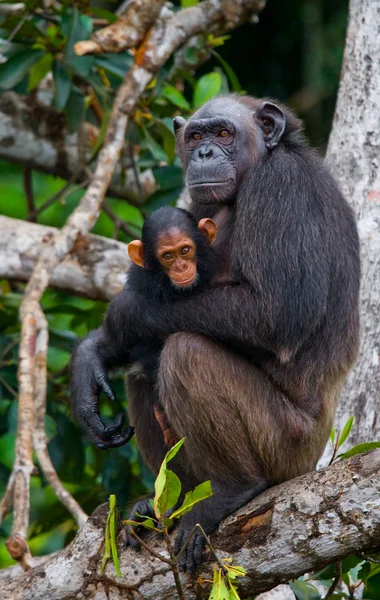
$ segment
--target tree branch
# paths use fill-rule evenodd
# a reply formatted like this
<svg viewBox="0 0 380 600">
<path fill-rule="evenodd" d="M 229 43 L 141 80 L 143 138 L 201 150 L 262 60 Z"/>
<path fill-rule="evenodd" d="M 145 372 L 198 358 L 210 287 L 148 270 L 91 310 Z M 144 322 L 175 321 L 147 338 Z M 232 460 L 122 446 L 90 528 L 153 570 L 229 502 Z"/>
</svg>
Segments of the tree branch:
<svg viewBox="0 0 380 600">
<path fill-rule="evenodd" d="M 109 300 L 122 289 L 125 281 L 125 274 L 130 265 L 126 244 L 100 236 L 86 235 L 75 244 L 70 252 L 60 264 L 55 267 L 51 275 L 50 286 L 65 290 L 73 294 L 81 295 L 92 299 Z M 28 281 L 36 265 L 41 253 L 41 244 L 46 245 L 58 231 L 56 228 L 33 224 L 23 221 L 0 216 L 0 278 L 4 278 L 17 281 Z"/>
<path fill-rule="evenodd" d="M 278 584 L 337 561 L 361 549 L 372 549 L 380 544 L 380 504 L 373 500 L 380 496 L 380 450 L 375 450 L 365 455 L 357 456 L 321 471 L 308 474 L 270 489 L 225 520 L 212 536 L 212 544 L 219 556 L 230 556 L 234 564 L 239 564 L 247 570 L 247 576 L 240 583 L 240 593 L 242 598 L 267 590 Z M 2 594 L 9 600 L 65 599 L 89 594 L 107 597 L 105 590 L 115 600 L 136 598 L 176 600 L 177 596 L 173 575 L 166 564 L 153 557 L 143 549 L 139 554 L 131 549 L 123 550 L 119 543 L 119 553 L 122 578 L 117 578 L 111 561 L 107 566 L 103 577 L 100 572 L 107 506 L 98 508 L 72 543 L 65 549 L 23 576 L 8 581 L 2 577 Z M 181 574 L 181 581 L 188 598 L 195 599 L 195 580 Z M 146 540 L 156 551 L 166 555 L 165 539 L 156 537 Z M 210 555 L 199 573 L 203 579 L 210 579 L 213 559 Z M 202 598 L 208 592 L 205 587 Z"/>
<path fill-rule="evenodd" d="M 22 97 L 12 92 L 5 92 L 0 95 L 0 158 L 45 173 L 54 175 L 73 182 L 81 183 L 88 178 L 87 168 L 78 169 L 78 164 L 83 164 L 80 156 L 81 152 L 87 162 L 91 158 L 92 150 L 92 145 L 99 133 L 96 127 L 88 123 L 84 123 L 79 142 L 78 134 L 70 134 L 67 130 L 64 116 L 49 106 Z M 126 170 L 126 182 L 124 182 L 120 166 L 116 168 L 107 193 L 110 197 L 121 198 L 136 206 L 141 206 L 146 198 L 156 191 L 157 187 L 154 177 L 150 169 L 138 173 L 139 180 L 136 184 L 135 171 L 136 167 L 127 154 Z M 83 145 L 83 152 L 80 151 L 79 145 Z"/>
</svg>

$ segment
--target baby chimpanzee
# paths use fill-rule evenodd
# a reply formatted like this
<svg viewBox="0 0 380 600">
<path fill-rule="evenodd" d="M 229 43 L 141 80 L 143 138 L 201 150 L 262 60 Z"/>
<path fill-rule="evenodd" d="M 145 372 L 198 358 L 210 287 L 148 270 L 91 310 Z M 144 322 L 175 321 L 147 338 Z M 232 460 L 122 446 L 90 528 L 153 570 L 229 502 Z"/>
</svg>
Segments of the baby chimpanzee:
<svg viewBox="0 0 380 600">
<path fill-rule="evenodd" d="M 142 232 L 142 240 L 133 240 L 128 247 L 128 252 L 133 264 L 128 273 L 128 292 L 136 295 L 136 302 L 140 298 L 142 303 L 168 303 L 176 301 L 208 283 L 213 275 L 215 266 L 215 255 L 211 246 L 215 241 L 217 230 L 215 222 L 209 218 L 202 219 L 198 224 L 190 212 L 177 208 L 165 207 L 156 211 L 146 219 Z M 145 375 L 155 383 L 159 357 L 164 340 L 142 340 L 133 347 L 130 358 L 131 362 L 142 365 Z M 155 397 L 154 411 L 164 435 L 165 444 L 171 446 L 178 440 L 175 433 L 171 428 L 157 397 Z"/>
</svg>

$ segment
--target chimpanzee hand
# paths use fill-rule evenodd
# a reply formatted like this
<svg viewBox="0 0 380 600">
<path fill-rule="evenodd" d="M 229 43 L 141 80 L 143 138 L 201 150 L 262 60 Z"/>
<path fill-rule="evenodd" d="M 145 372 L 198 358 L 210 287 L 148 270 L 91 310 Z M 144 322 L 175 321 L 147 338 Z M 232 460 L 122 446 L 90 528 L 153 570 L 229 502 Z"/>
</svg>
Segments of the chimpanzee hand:
<svg viewBox="0 0 380 600">
<path fill-rule="evenodd" d="M 138 522 L 143 521 L 142 517 L 155 517 L 154 510 L 150 502 L 150 498 L 145 498 L 136 502 L 129 514 L 129 519 Z M 138 525 L 127 525 L 124 530 L 123 534 L 124 540 L 125 545 L 129 545 L 135 549 L 140 550 L 141 545 L 139 541 L 135 538 L 131 532 L 135 532 L 139 529 Z"/>
<path fill-rule="evenodd" d="M 99 396 L 102 390 L 109 400 L 115 401 L 115 396 L 110 385 L 106 368 L 96 350 L 95 338 L 90 335 L 76 350 L 71 361 L 72 378 L 71 385 L 73 410 L 83 428 L 89 433 L 94 444 L 101 449 L 107 449 L 121 446 L 129 441 L 133 435 L 134 429 L 130 426 L 123 430 L 125 419 L 125 413 L 119 413 L 112 424 L 106 426 L 99 416 Z"/>
</svg>

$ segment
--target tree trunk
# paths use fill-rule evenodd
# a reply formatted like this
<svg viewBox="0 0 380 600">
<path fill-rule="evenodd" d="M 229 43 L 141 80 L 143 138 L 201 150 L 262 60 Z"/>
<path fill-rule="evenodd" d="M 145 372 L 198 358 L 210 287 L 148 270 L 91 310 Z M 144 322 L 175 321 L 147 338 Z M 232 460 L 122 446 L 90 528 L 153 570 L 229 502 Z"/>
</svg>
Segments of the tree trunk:
<svg viewBox="0 0 380 600">
<path fill-rule="evenodd" d="M 350 374 L 339 404 L 336 420 L 336 427 L 341 428 L 351 414 L 355 417 L 354 427 L 348 441 L 348 445 L 380 439 L 380 420 L 377 415 L 380 398 L 380 29 L 380 0 L 350 0 L 349 23 L 338 99 L 326 159 L 337 175 L 345 194 L 356 213 L 361 241 L 362 270 L 361 303 L 361 344 L 359 357 L 354 369 Z"/>
</svg>

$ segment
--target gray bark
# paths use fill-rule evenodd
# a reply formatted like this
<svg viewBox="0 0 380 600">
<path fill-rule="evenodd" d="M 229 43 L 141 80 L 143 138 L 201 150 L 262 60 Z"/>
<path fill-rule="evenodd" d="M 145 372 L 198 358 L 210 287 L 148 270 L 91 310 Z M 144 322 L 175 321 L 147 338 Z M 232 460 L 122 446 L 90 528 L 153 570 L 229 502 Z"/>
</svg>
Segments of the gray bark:
<svg viewBox="0 0 380 600">
<path fill-rule="evenodd" d="M 317 472 L 314 472 L 270 489 L 225 520 L 212 537 L 212 543 L 219 556 L 230 556 L 234 564 L 243 565 L 248 575 L 241 581 L 240 592 L 242 598 L 270 589 L 274 585 L 327 565 L 360 549 L 364 551 L 380 544 L 380 449 Z M 20 577 L 6 578 L 7 572 L 3 572 L 1 582 L 2 597 L 8 600 L 69 600 L 89 598 L 96 600 L 174 600 L 178 598 L 169 567 L 143 550 L 138 554 L 131 549 L 123 550 L 119 543 L 121 578 L 116 577 L 112 561 L 107 565 L 104 577 L 100 572 L 103 550 L 104 528 L 106 510 L 104 506 L 98 508 L 69 546 Z M 194 580 L 185 575 L 181 575 L 187 600 L 194 600 Z M 214 559 L 210 554 L 201 570 L 201 577 L 210 580 Z M 148 542 L 154 550 L 168 557 L 163 541 L 157 537 Z M 207 587 L 201 597 L 207 597 Z"/>
<path fill-rule="evenodd" d="M 361 241 L 362 270 L 361 301 L 361 344 L 359 357 L 356 366 L 349 376 L 337 412 L 336 427 L 340 429 L 352 414 L 355 418 L 354 428 L 348 440 L 348 445 L 380 439 L 380 420 L 377 415 L 380 397 L 380 0 L 351 0 L 346 45 L 338 98 L 326 159 L 333 168 L 347 197 L 356 213 Z"/>
<path fill-rule="evenodd" d="M 99 236 L 90 234 L 77 240 L 72 251 L 65 258 L 53 271 L 50 284 L 54 287 L 94 299 L 110 300 L 113 296 L 121 290 L 125 281 L 125 274 L 131 262 L 127 253 L 127 245 L 120 242 Z M 0 278 L 6 278 L 12 280 L 28 281 L 41 253 L 41 244 L 47 244 L 58 230 L 53 227 L 49 227 L 6 217 L 0 215 Z"/>
</svg>

